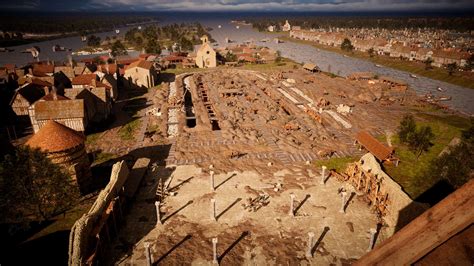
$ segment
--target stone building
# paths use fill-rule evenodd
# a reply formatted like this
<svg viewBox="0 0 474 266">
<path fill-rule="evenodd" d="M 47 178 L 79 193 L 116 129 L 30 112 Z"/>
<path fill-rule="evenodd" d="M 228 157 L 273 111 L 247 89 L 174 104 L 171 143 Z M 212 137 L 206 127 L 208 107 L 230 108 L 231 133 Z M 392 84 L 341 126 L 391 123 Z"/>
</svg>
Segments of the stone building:
<svg viewBox="0 0 474 266">
<path fill-rule="evenodd" d="M 202 44 L 199 48 L 196 55 L 196 65 L 200 68 L 209 68 L 216 67 L 217 65 L 216 57 L 216 53 L 214 49 L 212 48 L 206 35 L 205 35 L 201 37 L 202 43 Z"/>
<path fill-rule="evenodd" d="M 38 148 L 46 153 L 53 163 L 57 164 L 64 168 L 70 175 L 73 182 L 77 183 L 82 193 L 86 192 L 91 186 L 91 178 L 90 163 L 88 159 L 85 147 L 85 139 L 84 135 L 59 123 L 52 120 L 49 120 L 41 129 L 26 142 L 26 145 L 32 148 Z"/>
<path fill-rule="evenodd" d="M 286 32 L 291 30 L 291 26 L 289 22 L 288 21 L 287 19 L 286 21 L 282 28 L 283 31 Z"/>
<path fill-rule="evenodd" d="M 157 80 L 157 74 L 152 62 L 147 61 L 143 60 L 139 60 L 132 63 L 126 67 L 124 77 L 128 81 L 128 85 L 131 89 L 134 86 L 150 88 L 154 86 Z"/>
</svg>

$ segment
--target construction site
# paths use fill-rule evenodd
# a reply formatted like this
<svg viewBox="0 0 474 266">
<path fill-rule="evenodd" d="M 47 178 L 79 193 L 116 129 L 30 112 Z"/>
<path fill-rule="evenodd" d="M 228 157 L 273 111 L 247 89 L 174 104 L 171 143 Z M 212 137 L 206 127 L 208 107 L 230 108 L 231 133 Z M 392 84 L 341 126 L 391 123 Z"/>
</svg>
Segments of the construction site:
<svg viewBox="0 0 474 266">
<path fill-rule="evenodd" d="M 153 100 L 155 108 L 149 112 L 150 123 L 157 128 L 155 138 L 166 139 L 171 148 L 164 163 L 155 163 L 148 171 L 121 228 L 107 253 L 108 262 L 121 265 L 184 264 L 203 265 L 215 264 L 230 265 L 254 264 L 259 265 L 293 264 L 314 265 L 325 264 L 343 265 L 352 263 L 394 233 L 400 210 L 413 202 L 392 179 L 381 170 L 380 161 L 391 163 L 390 150 L 381 157 L 380 153 L 370 154 L 360 142 L 360 131 L 368 132 L 372 136 L 385 136 L 390 147 L 390 139 L 408 106 L 417 104 L 415 94 L 408 89 L 396 89 L 382 82 L 349 80 L 320 73 L 309 72 L 301 69 L 273 72 L 264 72 L 230 69 L 220 69 L 179 75 L 172 82 L 163 84 Z M 324 160 L 353 157 L 354 161 L 344 173 L 337 173 L 324 166 Z"/>
</svg>

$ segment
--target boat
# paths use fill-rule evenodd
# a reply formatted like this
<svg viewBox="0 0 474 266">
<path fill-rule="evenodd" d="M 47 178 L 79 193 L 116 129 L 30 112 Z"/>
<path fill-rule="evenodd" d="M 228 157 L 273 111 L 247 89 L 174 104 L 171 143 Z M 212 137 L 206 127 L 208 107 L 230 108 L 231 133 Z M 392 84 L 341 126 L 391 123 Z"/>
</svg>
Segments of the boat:
<svg viewBox="0 0 474 266">
<path fill-rule="evenodd" d="M 140 26 L 138 26 L 138 30 L 141 30 L 143 28 Z"/>
<path fill-rule="evenodd" d="M 268 42 L 271 40 L 269 38 L 265 38 L 260 41 L 262 42 Z"/>
<path fill-rule="evenodd" d="M 377 64 L 375 64 L 375 66 L 381 68 L 379 67 L 383 67 L 381 65 Z"/>
<path fill-rule="evenodd" d="M 119 31 L 121 30 L 117 29 L 115 30 L 116 34 L 119 34 L 121 32 Z"/>
<path fill-rule="evenodd" d="M 223 27 L 220 25 L 218 25 L 219 30 L 221 28 Z"/>
<path fill-rule="evenodd" d="M 87 41 L 87 36 L 81 36 L 81 41 L 83 42 Z"/>
<path fill-rule="evenodd" d="M 278 44 L 281 43 L 285 43 L 283 41 L 277 38 L 274 38 L 274 42 Z"/>
<path fill-rule="evenodd" d="M 236 29 L 239 29 L 241 27 L 238 25 L 237 24 Z"/>
<path fill-rule="evenodd" d="M 410 74 L 411 79 L 412 78 L 415 78 L 416 80 L 417 76 L 413 74 Z"/>
<path fill-rule="evenodd" d="M 349 56 L 346 55 L 344 55 L 342 56 L 347 58 Z"/>
<path fill-rule="evenodd" d="M 1 47 L 0 48 L 0 52 L 12 52 L 15 50 L 13 49 Z"/>
<path fill-rule="evenodd" d="M 53 46 L 52 49 L 53 52 L 65 51 L 68 50 L 64 47 L 57 44 Z"/>
<path fill-rule="evenodd" d="M 436 100 L 441 101 L 449 101 L 453 98 L 450 96 L 443 96 L 441 97 L 440 97 Z"/>
<path fill-rule="evenodd" d="M 21 53 L 29 53 L 31 54 L 33 58 L 38 59 L 40 52 L 40 48 L 37 46 L 33 46 L 33 47 L 26 49 Z"/>
<path fill-rule="evenodd" d="M 437 87 L 437 90 L 441 92 L 445 90 L 440 87 Z"/>
</svg>

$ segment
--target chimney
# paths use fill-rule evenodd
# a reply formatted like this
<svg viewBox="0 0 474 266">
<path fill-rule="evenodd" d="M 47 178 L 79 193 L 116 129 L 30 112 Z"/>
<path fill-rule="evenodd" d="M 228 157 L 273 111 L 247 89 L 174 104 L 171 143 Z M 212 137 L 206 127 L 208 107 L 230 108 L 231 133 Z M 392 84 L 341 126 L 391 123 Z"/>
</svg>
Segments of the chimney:
<svg viewBox="0 0 474 266">
<path fill-rule="evenodd" d="M 52 89 L 51 93 L 54 101 L 58 100 L 57 94 L 57 90 L 55 86 L 53 86 Z"/>
<path fill-rule="evenodd" d="M 68 55 L 68 62 L 70 67 L 74 67 L 73 66 L 72 56 L 70 55 Z"/>
<path fill-rule="evenodd" d="M 106 70 L 106 74 L 107 74 L 111 73 L 109 71 L 109 64 L 107 60 L 105 66 Z"/>
</svg>

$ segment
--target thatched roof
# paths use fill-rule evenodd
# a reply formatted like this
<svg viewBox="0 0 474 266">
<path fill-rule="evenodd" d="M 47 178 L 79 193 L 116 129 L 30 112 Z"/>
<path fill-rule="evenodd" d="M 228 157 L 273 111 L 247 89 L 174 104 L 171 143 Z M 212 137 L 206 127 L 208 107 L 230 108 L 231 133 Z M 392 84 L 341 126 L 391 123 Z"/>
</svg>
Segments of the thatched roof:
<svg viewBox="0 0 474 266">
<path fill-rule="evenodd" d="M 34 135 L 26 142 L 26 145 L 34 148 L 38 148 L 44 151 L 52 152 L 56 152 L 63 151 L 76 147 L 83 144 L 85 139 L 82 134 L 72 129 L 52 120 L 50 120 Z"/>
</svg>

